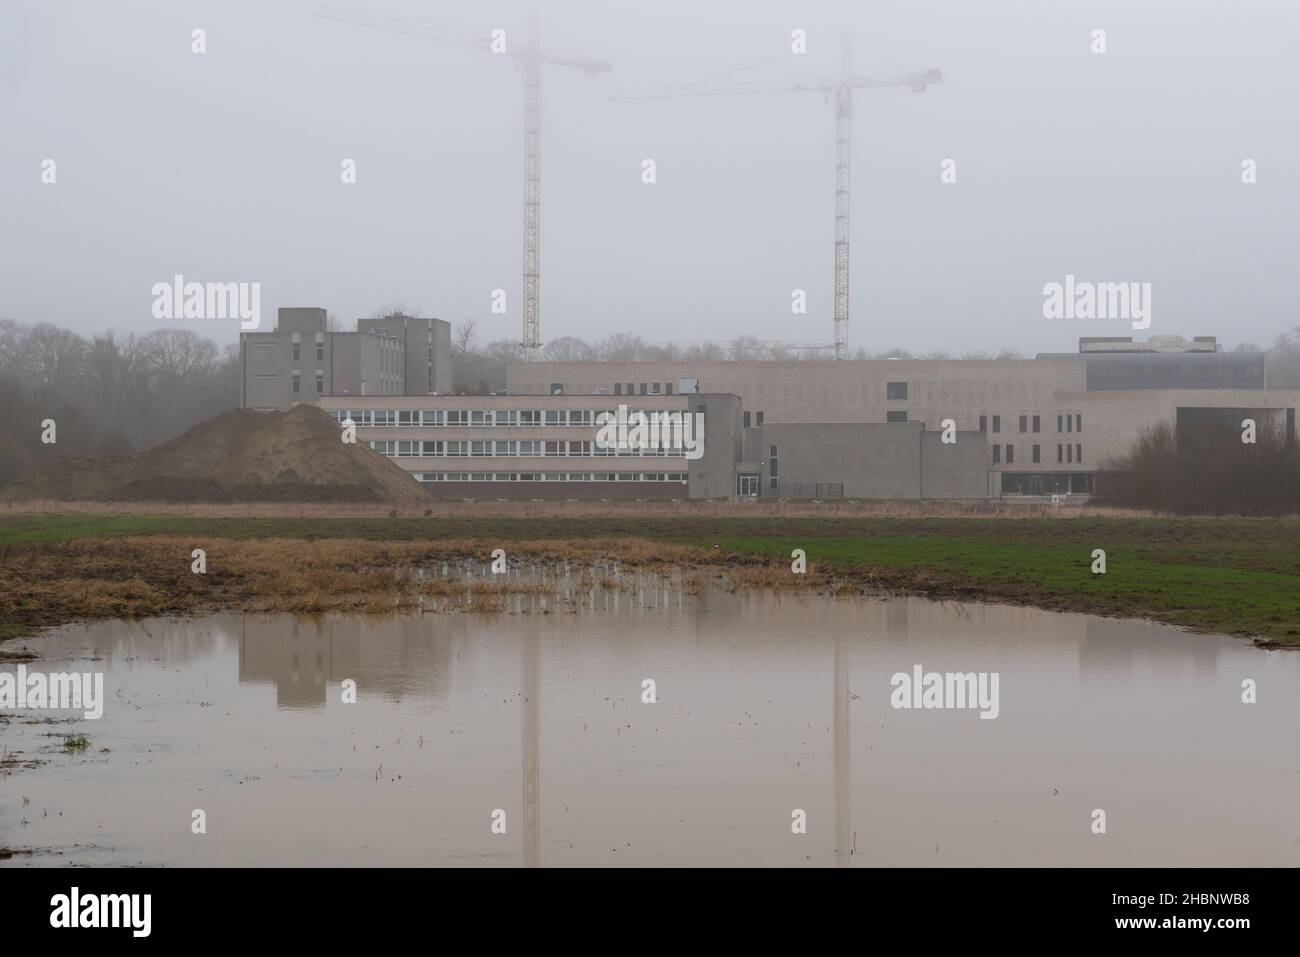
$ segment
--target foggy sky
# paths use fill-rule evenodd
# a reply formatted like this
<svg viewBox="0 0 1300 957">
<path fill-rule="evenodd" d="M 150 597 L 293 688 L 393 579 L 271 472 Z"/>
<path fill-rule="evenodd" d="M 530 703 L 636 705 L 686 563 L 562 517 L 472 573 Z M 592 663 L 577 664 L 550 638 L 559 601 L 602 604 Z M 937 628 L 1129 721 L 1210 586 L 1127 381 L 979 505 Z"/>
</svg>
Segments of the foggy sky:
<svg viewBox="0 0 1300 957">
<path fill-rule="evenodd" d="M 857 72 L 880 76 L 939 67 L 946 81 L 920 95 L 897 89 L 855 90 L 850 348 L 1069 351 L 1079 335 L 1205 334 L 1264 344 L 1300 321 L 1295 284 L 1300 162 L 1300 6 L 1292 0 L 892 0 L 877 2 L 542 0 L 543 48 L 558 57 L 610 59 L 614 72 L 596 80 L 560 66 L 543 68 L 541 341 L 630 330 L 653 342 L 756 337 L 830 343 L 834 164 L 834 107 L 814 93 L 612 102 L 616 90 L 686 83 L 775 57 L 728 80 L 795 80 L 838 72 L 838 31 L 854 31 Z M 86 334 L 184 325 L 151 317 L 151 286 L 181 272 L 188 280 L 261 282 L 264 329 L 280 306 L 321 306 L 349 321 L 394 301 L 453 322 L 476 317 L 481 340 L 520 338 L 523 74 L 501 56 L 314 18 L 315 0 L 193 2 L 0 0 L 0 318 L 53 322 Z M 1121 320 L 1044 320 L 1042 287 L 1070 273 L 1085 281 L 1153 283 L 1153 325 L 1140 333 Z M 427 17 L 426 28 L 486 43 L 493 28 L 522 41 L 527 4 L 492 1 L 334 3 L 376 17 Z M 195 329 L 223 343 L 237 340 L 238 321 L 193 320 Z M 788 52 L 795 27 L 816 44 L 804 57 Z M 791 289 L 807 289 L 808 315 L 790 314 Z M 489 314 L 491 290 L 507 290 L 509 314 Z M 342 159 L 357 160 L 358 184 L 340 183 Z M 1241 184 L 1242 159 L 1258 162 L 1258 184 Z M 57 185 L 40 183 L 42 159 L 57 161 Z M 940 162 L 957 160 L 957 184 L 940 183 Z M 193 28 L 207 30 L 207 54 L 190 53 Z M 641 184 L 642 159 L 656 160 L 658 183 Z M 1094 28 L 1106 30 L 1107 54 L 1089 52 Z"/>
</svg>

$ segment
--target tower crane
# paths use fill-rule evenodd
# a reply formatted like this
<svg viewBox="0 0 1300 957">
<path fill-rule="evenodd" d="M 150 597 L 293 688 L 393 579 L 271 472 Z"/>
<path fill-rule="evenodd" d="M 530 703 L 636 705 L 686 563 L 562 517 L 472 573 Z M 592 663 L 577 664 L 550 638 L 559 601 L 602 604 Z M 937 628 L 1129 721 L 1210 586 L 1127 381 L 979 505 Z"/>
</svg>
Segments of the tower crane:
<svg viewBox="0 0 1300 957">
<path fill-rule="evenodd" d="M 672 87 L 662 87 L 616 93 L 612 98 L 618 100 L 817 91 L 834 98 L 836 122 L 834 289 L 834 354 L 836 359 L 846 358 L 849 315 L 850 177 L 852 134 L 852 96 L 854 88 L 907 87 L 914 92 L 924 92 L 928 85 L 942 82 L 942 73 L 936 69 L 920 72 L 903 72 L 887 78 L 872 78 L 854 73 L 851 34 L 842 34 L 841 70 L 839 77 L 785 81 L 702 82 Z"/>
<path fill-rule="evenodd" d="M 540 345 L 540 230 L 541 208 L 540 138 L 541 134 L 541 66 L 545 64 L 581 70 L 589 78 L 610 72 L 611 66 L 607 61 L 567 59 L 546 54 L 541 49 L 536 9 L 531 10 L 528 42 L 521 48 L 516 48 L 507 35 L 504 44 L 494 50 L 492 36 L 476 40 L 440 34 L 406 20 L 376 18 L 326 6 L 316 12 L 316 17 L 396 33 L 507 56 L 522 67 L 524 86 L 524 195 L 522 305 L 522 344 L 527 358 L 534 358 Z"/>
</svg>

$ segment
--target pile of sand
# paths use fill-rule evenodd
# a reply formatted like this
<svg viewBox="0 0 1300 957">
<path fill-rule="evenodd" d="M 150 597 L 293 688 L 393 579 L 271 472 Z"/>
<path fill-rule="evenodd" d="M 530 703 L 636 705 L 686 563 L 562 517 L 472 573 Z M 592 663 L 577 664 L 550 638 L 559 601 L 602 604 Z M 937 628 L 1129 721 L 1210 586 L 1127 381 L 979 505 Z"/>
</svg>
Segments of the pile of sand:
<svg viewBox="0 0 1300 957">
<path fill-rule="evenodd" d="M 315 406 L 299 405 L 286 413 L 237 409 L 200 424 L 172 440 L 149 451 L 125 458 L 62 460 L 29 472 L 6 487 L 0 498 L 14 500 L 205 502 L 379 502 L 410 506 L 427 503 L 430 497 L 404 469 L 360 443 L 344 444 L 338 422 Z"/>
</svg>

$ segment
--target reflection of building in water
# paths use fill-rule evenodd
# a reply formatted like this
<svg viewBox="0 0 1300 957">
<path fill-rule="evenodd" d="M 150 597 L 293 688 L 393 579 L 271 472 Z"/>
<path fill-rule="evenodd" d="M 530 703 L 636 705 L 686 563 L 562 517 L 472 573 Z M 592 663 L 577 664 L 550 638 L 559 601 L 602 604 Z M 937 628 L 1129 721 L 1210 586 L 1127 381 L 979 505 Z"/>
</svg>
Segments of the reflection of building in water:
<svg viewBox="0 0 1300 957">
<path fill-rule="evenodd" d="M 1143 622 L 1086 617 L 1086 636 L 1078 644 L 1080 681 L 1085 684 L 1098 680 L 1107 682 L 1116 677 L 1132 675 L 1136 662 L 1156 664 L 1164 675 L 1187 673 L 1213 674 L 1217 668 L 1219 642 L 1207 637 L 1182 633 Z"/>
<path fill-rule="evenodd" d="M 239 677 L 241 682 L 274 682 L 279 707 L 323 707 L 326 701 L 327 686 L 349 678 L 357 682 L 358 697 L 377 694 L 397 700 L 410 695 L 441 700 L 447 697 L 451 659 L 450 640 L 435 616 L 329 616 L 318 620 L 279 616 L 264 618 L 244 616 L 240 636 Z"/>
</svg>

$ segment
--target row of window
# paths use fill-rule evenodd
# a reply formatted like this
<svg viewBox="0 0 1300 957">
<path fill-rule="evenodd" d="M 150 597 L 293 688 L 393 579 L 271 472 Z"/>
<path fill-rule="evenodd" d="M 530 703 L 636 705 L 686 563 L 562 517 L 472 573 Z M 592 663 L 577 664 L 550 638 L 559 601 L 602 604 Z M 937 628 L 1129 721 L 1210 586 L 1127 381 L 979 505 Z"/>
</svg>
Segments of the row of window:
<svg viewBox="0 0 1300 957">
<path fill-rule="evenodd" d="M 755 412 L 753 416 L 753 423 L 754 427 L 762 428 L 764 421 L 764 412 L 760 410 Z M 747 410 L 743 412 L 743 427 L 747 429 L 751 427 L 751 412 Z"/>
<path fill-rule="evenodd" d="M 1063 414 L 1057 416 L 1057 433 L 1063 433 L 1082 432 L 1082 414 Z M 1038 434 L 1041 430 L 1041 417 L 1037 415 L 1030 416 L 1020 415 L 1018 421 L 1018 429 L 1020 433 L 1027 433 L 1031 431 Z M 1001 433 L 1001 415 L 992 415 L 992 433 Z M 989 416 L 979 415 L 979 432 L 988 432 Z"/>
<path fill-rule="evenodd" d="M 1083 459 L 1081 444 L 1057 444 L 1057 463 L 1082 463 Z M 1001 464 L 1003 457 L 1003 447 L 995 443 L 992 447 L 992 463 Z M 1005 448 L 1005 464 L 1015 464 L 1015 450 L 1013 445 L 1007 444 Z M 1041 463 L 1041 446 L 1035 442 L 1031 449 L 1031 459 L 1033 463 Z"/>
<path fill-rule="evenodd" d="M 539 440 L 503 441 L 412 441 L 379 440 L 368 442 L 369 447 L 378 453 L 391 457 L 642 457 L 683 457 L 686 450 L 679 448 L 624 449 L 605 447 L 591 441 L 543 441 Z"/>
<path fill-rule="evenodd" d="M 366 410 L 356 411 L 338 410 L 329 413 L 341 423 L 351 420 L 356 426 L 372 427 L 594 427 L 598 425 L 597 419 L 603 414 L 618 415 L 616 410 L 562 410 Z M 628 414 L 634 425 L 636 412 L 642 412 L 646 415 L 673 416 L 680 417 L 683 413 L 679 411 L 632 410 Z"/>
<path fill-rule="evenodd" d="M 294 371 L 291 376 L 292 386 L 292 394 L 296 396 L 301 394 L 301 378 L 300 373 Z M 315 373 L 315 390 L 317 395 L 324 395 L 324 374 L 322 370 Z"/>
<path fill-rule="evenodd" d="M 658 395 L 663 394 L 670 395 L 674 394 L 674 387 L 671 382 L 663 383 L 661 393 L 661 384 L 657 382 L 649 383 L 641 382 L 639 395 Z M 613 385 L 613 394 L 618 395 L 634 395 L 638 394 L 635 389 L 636 383 L 626 382 L 626 392 L 624 392 L 624 383 L 616 382 Z M 562 384 L 552 383 L 551 388 L 551 394 L 562 394 Z"/>
<path fill-rule="evenodd" d="M 316 361 L 324 361 L 325 357 L 325 348 L 323 342 L 317 342 L 315 348 L 315 355 Z M 296 362 L 301 360 L 301 354 L 300 343 L 296 341 L 292 343 L 292 360 Z"/>
<path fill-rule="evenodd" d="M 425 472 L 413 474 L 418 481 L 429 483 L 440 482 L 636 482 L 671 482 L 685 484 L 687 480 L 687 473 L 637 473 L 633 472 L 555 473 L 534 472 L 506 473 Z"/>
</svg>

